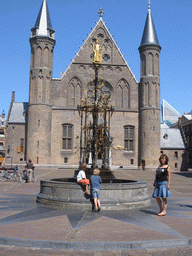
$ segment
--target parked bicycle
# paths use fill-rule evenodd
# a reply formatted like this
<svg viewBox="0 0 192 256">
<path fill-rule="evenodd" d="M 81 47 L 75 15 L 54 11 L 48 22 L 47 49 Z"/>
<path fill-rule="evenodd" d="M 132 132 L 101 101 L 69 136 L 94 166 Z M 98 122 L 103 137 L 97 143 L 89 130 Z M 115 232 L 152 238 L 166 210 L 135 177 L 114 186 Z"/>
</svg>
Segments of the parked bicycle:
<svg viewBox="0 0 192 256">
<path fill-rule="evenodd" d="M 23 183 L 28 183 L 29 179 L 29 174 L 27 170 L 28 169 L 24 169 L 19 175 L 18 170 L 18 168 L 14 168 L 14 171 L 13 169 L 9 170 L 5 168 L 4 170 L 0 170 L 0 181 L 15 181 Z M 37 180 L 37 178 L 34 172 L 34 167 L 32 170 L 32 182 L 36 182 Z"/>
<path fill-rule="evenodd" d="M 8 170 L 2 170 L 0 177 L 0 180 L 3 181 L 19 181 L 20 179 L 20 177 L 17 171 L 13 170 L 15 171 L 10 170 L 12 171 Z"/>
<path fill-rule="evenodd" d="M 20 182 L 23 183 L 28 183 L 29 181 L 29 174 L 27 170 L 28 169 L 24 169 L 22 173 L 20 175 Z M 36 182 L 37 180 L 37 178 L 34 172 L 34 167 L 32 170 L 32 182 Z"/>
</svg>

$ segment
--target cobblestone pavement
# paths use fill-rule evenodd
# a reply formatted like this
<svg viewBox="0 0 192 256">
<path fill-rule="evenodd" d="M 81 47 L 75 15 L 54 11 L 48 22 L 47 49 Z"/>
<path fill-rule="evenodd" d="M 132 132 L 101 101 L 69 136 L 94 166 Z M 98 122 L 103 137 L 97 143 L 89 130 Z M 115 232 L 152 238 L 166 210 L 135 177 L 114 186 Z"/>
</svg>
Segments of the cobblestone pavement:
<svg viewBox="0 0 192 256">
<path fill-rule="evenodd" d="M 36 171 L 38 179 L 38 183 L 23 184 L 15 182 L 0 182 L 0 255 L 92 255 L 96 256 L 121 255 L 192 255 L 192 188 L 191 184 L 192 178 L 192 172 L 183 173 L 177 172 L 172 172 L 171 183 L 171 192 L 172 196 L 168 201 L 168 208 L 166 217 L 157 217 L 158 208 L 154 199 L 151 199 L 151 205 L 145 208 L 139 209 L 111 211 L 103 211 L 96 213 L 87 210 L 61 209 L 57 209 L 36 204 L 35 200 L 40 188 L 39 180 L 45 178 L 72 177 L 74 172 L 69 170 L 51 170 L 49 171 Z M 153 185 L 154 173 L 147 171 L 131 171 L 119 170 L 114 173 L 117 178 L 144 180 L 148 181 L 148 194 L 151 195 L 153 190 Z"/>
</svg>

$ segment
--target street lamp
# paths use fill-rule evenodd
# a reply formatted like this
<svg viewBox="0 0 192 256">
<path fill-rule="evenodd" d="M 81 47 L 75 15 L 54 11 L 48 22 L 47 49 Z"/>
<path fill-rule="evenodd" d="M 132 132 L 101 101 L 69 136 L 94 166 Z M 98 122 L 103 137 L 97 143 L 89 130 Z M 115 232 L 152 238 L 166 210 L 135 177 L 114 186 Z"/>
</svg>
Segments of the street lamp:
<svg viewBox="0 0 192 256">
<path fill-rule="evenodd" d="M 15 126 L 12 126 L 12 138 L 11 147 L 12 151 L 11 158 L 11 167 L 12 169 L 13 156 L 13 152 L 14 152 L 13 148 L 14 138 L 14 130 Z"/>
</svg>

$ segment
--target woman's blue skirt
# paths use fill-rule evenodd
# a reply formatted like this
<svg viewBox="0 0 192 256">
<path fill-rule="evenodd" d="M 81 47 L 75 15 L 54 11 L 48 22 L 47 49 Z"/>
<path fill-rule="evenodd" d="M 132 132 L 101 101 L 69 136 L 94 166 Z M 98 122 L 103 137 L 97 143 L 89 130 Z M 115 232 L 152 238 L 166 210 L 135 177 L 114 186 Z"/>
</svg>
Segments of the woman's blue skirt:
<svg viewBox="0 0 192 256">
<path fill-rule="evenodd" d="M 169 190 L 168 189 L 168 181 L 156 181 L 156 183 L 154 191 L 152 196 L 156 198 L 156 197 L 160 198 L 164 198 L 171 197 L 171 194 Z"/>
</svg>

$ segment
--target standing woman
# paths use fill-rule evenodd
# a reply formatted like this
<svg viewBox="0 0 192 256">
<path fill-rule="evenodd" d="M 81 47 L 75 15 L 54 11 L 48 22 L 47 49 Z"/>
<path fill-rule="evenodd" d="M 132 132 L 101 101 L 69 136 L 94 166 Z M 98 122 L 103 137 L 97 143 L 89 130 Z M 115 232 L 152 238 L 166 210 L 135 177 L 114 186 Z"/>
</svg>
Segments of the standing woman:
<svg viewBox="0 0 192 256">
<path fill-rule="evenodd" d="M 171 169 L 169 165 L 168 167 L 168 162 L 169 160 L 167 156 L 168 155 L 162 154 L 159 159 L 160 164 L 156 171 L 156 176 L 155 180 L 153 184 L 155 187 L 153 194 L 153 197 L 156 198 L 157 203 L 160 209 L 160 211 L 158 214 L 158 216 L 164 216 L 166 215 L 167 203 L 167 198 L 172 196 L 171 195 L 169 189 L 170 189 L 171 171 Z"/>
</svg>

